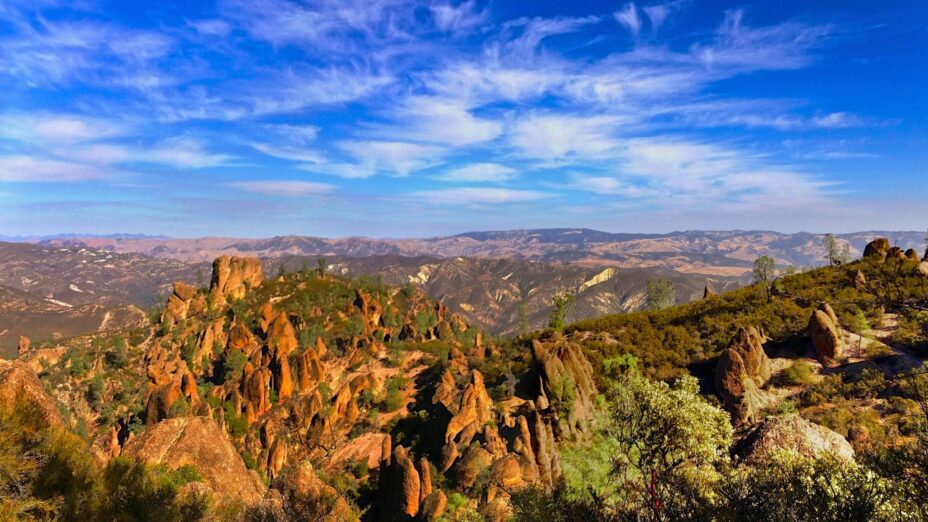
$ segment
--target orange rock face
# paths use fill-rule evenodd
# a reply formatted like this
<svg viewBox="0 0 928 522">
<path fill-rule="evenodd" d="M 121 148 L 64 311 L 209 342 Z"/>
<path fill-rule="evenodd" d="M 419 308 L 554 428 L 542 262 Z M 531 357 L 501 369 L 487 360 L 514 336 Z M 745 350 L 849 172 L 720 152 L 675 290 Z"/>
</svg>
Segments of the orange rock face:
<svg viewBox="0 0 928 522">
<path fill-rule="evenodd" d="M 194 466 L 203 478 L 203 482 L 216 496 L 230 498 L 251 505 L 258 502 L 264 494 L 266 488 L 257 474 L 247 469 L 238 452 L 221 429 L 210 420 L 200 417 L 186 417 L 165 420 L 146 429 L 144 433 L 128 441 L 122 453 L 128 457 L 155 465 L 165 464 L 170 470 L 186 465 Z"/>
<path fill-rule="evenodd" d="M 54 400 L 46 394 L 44 387 L 36 375 L 28 365 L 19 361 L 9 361 L 0 359 L 0 408 L 7 410 L 12 410 L 19 404 L 29 404 L 35 407 L 50 425 L 60 425 L 63 421 Z"/>
<path fill-rule="evenodd" d="M 459 408 L 457 414 L 452 418 L 447 427 L 445 437 L 445 443 L 451 442 L 470 424 L 476 422 L 481 426 L 491 419 L 492 402 L 485 388 L 482 374 L 476 370 L 472 370 L 472 381 L 465 389 L 462 395 Z"/>
<path fill-rule="evenodd" d="M 260 259 L 251 257 L 234 257 L 222 256 L 213 261 L 213 271 L 210 286 L 210 293 L 216 303 L 223 304 L 230 300 L 234 300 L 243 298 L 248 288 L 259 287 L 264 278 L 263 269 Z"/>
<path fill-rule="evenodd" d="M 267 345 L 273 356 L 278 359 L 285 357 L 297 349 L 298 343 L 294 329 L 286 313 L 280 312 L 270 324 L 267 333 Z"/>
</svg>

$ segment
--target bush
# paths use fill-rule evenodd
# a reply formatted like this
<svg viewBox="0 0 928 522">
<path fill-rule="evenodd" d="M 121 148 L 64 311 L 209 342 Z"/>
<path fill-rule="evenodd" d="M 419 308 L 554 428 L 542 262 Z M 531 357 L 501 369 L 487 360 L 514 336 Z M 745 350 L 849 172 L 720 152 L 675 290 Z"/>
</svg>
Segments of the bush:
<svg viewBox="0 0 928 522">
<path fill-rule="evenodd" d="M 813 365 L 805 360 L 797 360 L 791 364 L 788 368 L 784 370 L 782 375 L 784 383 L 788 385 L 804 385 L 809 384 L 815 380 L 815 370 Z"/>
</svg>

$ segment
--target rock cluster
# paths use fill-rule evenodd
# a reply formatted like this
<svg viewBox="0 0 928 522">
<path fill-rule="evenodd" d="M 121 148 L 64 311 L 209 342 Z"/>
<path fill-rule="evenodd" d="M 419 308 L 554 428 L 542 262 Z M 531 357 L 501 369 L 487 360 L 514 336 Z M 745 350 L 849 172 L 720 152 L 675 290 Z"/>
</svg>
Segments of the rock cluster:
<svg viewBox="0 0 928 522">
<path fill-rule="evenodd" d="M 844 352 L 844 344 L 838 319 L 832 307 L 824 302 L 813 314 L 810 318 L 808 326 L 808 332 L 812 340 L 818 358 L 823 361 L 838 359 L 842 357 Z"/>
<path fill-rule="evenodd" d="M 760 411 L 769 402 L 765 393 L 761 388 L 770 379 L 771 373 L 770 361 L 763 348 L 764 336 L 754 327 L 741 329 L 718 360 L 715 370 L 715 386 L 726 408 L 731 414 L 735 424 L 751 423 L 757 420 Z"/>
</svg>

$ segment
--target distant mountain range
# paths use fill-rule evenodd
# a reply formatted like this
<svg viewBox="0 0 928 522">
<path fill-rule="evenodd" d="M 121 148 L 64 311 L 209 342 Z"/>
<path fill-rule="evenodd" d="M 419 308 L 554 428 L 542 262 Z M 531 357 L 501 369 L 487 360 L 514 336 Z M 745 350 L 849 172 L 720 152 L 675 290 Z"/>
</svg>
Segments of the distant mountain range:
<svg viewBox="0 0 928 522">
<path fill-rule="evenodd" d="M 47 246 L 86 247 L 124 253 L 141 253 L 154 257 L 196 262 L 209 261 L 221 254 L 278 257 L 294 255 L 363 257 L 385 255 L 426 256 L 442 258 L 469 257 L 485 259 L 511 259 L 552 263 L 567 263 L 590 267 L 644 268 L 651 267 L 686 273 L 738 276 L 749 272 L 753 260 L 762 255 L 774 257 L 780 265 L 817 266 L 824 262 L 823 234 L 802 233 L 788 234 L 766 231 L 689 231 L 654 234 L 611 233 L 585 229 L 536 229 L 504 231 L 473 232 L 450 236 L 419 239 L 375 239 L 359 237 L 332 239 L 303 236 L 283 236 L 264 239 L 249 239 L 212 237 L 189 239 L 110 237 L 67 237 L 42 239 L 39 243 Z M 852 255 L 859 255 L 868 241 L 876 237 L 885 237 L 904 248 L 924 246 L 924 232 L 867 231 L 835 235 L 838 240 L 849 242 Z"/>
<path fill-rule="evenodd" d="M 260 239 L 220 238 L 177 239 L 119 234 L 108 236 L 71 235 L 0 244 L 0 353 L 9 354 L 25 331 L 46 339 L 98 330 L 130 320 L 139 320 L 143 309 L 163 302 L 173 280 L 205 286 L 211 260 L 221 255 L 261 256 L 267 275 L 275 275 L 281 265 L 287 270 L 316 267 L 319 258 L 325 258 L 331 272 L 348 276 L 373 275 L 392 285 L 414 284 L 491 333 L 509 335 L 545 326 L 554 294 L 569 292 L 577 297 L 571 321 L 642 308 L 648 280 L 663 276 L 674 282 L 678 303 L 700 298 L 706 285 L 719 292 L 749 283 L 752 261 L 763 254 L 774 257 L 779 265 L 816 266 L 825 260 L 822 234 L 786 234 L 762 231 L 692 231 L 663 234 L 616 234 L 584 229 L 544 229 L 466 233 L 453 236 L 419 239 L 322 238 L 289 236 Z M 852 256 L 858 256 L 869 239 L 883 235 L 904 248 L 922 247 L 924 233 L 872 231 L 835 236 L 850 244 Z"/>
</svg>

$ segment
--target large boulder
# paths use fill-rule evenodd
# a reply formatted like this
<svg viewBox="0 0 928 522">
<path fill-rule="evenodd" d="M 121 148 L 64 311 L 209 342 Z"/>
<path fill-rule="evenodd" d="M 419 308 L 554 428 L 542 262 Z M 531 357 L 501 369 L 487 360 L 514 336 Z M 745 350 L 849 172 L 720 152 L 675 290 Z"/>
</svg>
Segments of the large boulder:
<svg viewBox="0 0 928 522">
<path fill-rule="evenodd" d="M 168 419 L 149 427 L 140 435 L 129 440 L 123 450 L 122 455 L 154 465 L 164 465 L 171 469 L 177 469 L 187 464 L 197 469 L 204 483 L 216 497 L 224 497 L 250 505 L 258 503 L 267 489 L 257 473 L 247 469 L 240 455 L 223 430 L 207 417 L 184 417 Z"/>
<path fill-rule="evenodd" d="M 768 418 L 741 442 L 736 450 L 746 462 L 753 463 L 763 462 L 778 450 L 791 450 L 811 458 L 831 457 L 846 461 L 853 461 L 855 456 L 852 446 L 839 434 L 823 426 L 811 422 L 795 414 Z"/>
<path fill-rule="evenodd" d="M 41 382 L 31 368 L 26 364 L 20 361 L 11 361 L 0 359 L 0 409 L 12 410 L 18 406 L 24 406 L 32 408 L 50 425 L 61 425 L 63 420 L 54 400 L 48 396 Z"/>
<path fill-rule="evenodd" d="M 754 422 L 757 418 L 761 409 L 769 402 L 761 387 L 769 380 L 771 373 L 770 361 L 763 349 L 764 338 L 755 327 L 741 329 L 717 362 L 714 376 L 716 388 L 726 408 L 732 415 L 734 422 L 738 424 Z"/>
<path fill-rule="evenodd" d="M 816 310 L 810 318 L 808 328 L 808 332 L 811 338 L 817 354 L 818 358 L 823 361 L 830 359 L 837 359 L 843 356 L 844 344 L 840 334 L 840 327 L 837 322 L 837 318 L 830 306 L 826 303 Z"/>
<path fill-rule="evenodd" d="M 873 240 L 866 245 L 863 254 L 864 258 L 879 259 L 880 261 L 885 260 L 891 247 L 889 239 L 881 237 Z"/>
</svg>

